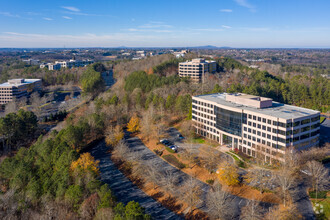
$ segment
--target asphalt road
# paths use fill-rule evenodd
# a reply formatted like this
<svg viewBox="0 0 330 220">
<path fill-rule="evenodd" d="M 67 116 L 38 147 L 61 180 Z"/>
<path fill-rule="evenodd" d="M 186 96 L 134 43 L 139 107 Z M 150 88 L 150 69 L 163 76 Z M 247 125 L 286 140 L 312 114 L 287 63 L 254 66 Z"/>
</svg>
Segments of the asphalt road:
<svg viewBox="0 0 330 220">
<path fill-rule="evenodd" d="M 95 159 L 100 161 L 99 166 L 102 181 L 109 185 L 109 186 L 119 202 L 126 204 L 130 201 L 134 201 L 139 202 L 141 206 L 145 208 L 147 213 L 151 215 L 155 219 L 167 219 L 171 220 L 184 219 L 173 212 L 163 206 L 152 198 L 146 194 L 129 180 L 124 174 L 119 171 L 110 159 L 110 154 L 104 142 L 105 141 L 101 141 L 90 150 L 90 152 Z"/>
<path fill-rule="evenodd" d="M 151 162 L 157 170 L 161 173 L 166 172 L 164 171 L 171 172 L 178 180 L 177 189 L 179 190 L 185 183 L 190 177 L 189 175 L 185 173 L 173 166 L 166 162 L 156 155 L 148 148 L 144 145 L 142 141 L 137 137 L 130 137 L 126 134 L 125 139 L 129 146 L 132 151 L 138 152 L 143 155 L 142 159 L 149 163 Z M 228 201 L 230 209 L 231 216 L 226 219 L 239 219 L 240 212 L 241 208 L 245 205 L 247 200 L 243 198 L 237 196 L 231 195 Z M 207 194 L 212 192 L 210 191 L 211 187 L 207 184 L 197 179 L 193 179 L 199 185 L 202 190 L 202 194 L 200 198 L 202 202 L 199 204 L 198 208 L 210 215 L 211 210 L 206 203 Z M 266 207 L 269 207 L 269 204 L 262 204 Z M 176 192 L 179 193 L 181 192 Z"/>
</svg>

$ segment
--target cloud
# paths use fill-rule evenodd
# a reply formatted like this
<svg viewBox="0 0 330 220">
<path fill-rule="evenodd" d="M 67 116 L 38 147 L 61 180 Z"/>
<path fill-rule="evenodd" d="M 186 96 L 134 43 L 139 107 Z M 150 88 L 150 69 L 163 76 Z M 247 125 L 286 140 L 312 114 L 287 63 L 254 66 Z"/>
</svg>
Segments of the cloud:
<svg viewBox="0 0 330 220">
<path fill-rule="evenodd" d="M 0 12 L 0 16 L 1 15 L 8 17 L 13 17 L 20 18 L 20 16 L 16 14 L 13 14 L 9 12 Z"/>
<path fill-rule="evenodd" d="M 220 12 L 223 12 L 230 13 L 234 10 L 230 9 L 221 9 Z"/>
<path fill-rule="evenodd" d="M 174 26 L 163 23 L 165 22 L 154 21 L 150 21 L 149 23 L 139 26 L 139 28 L 145 28 L 149 29 L 150 27 L 150 29 L 155 28 L 171 28 Z"/>
<path fill-rule="evenodd" d="M 265 31 L 269 31 L 270 29 L 271 28 L 263 27 L 246 27 L 242 28 L 242 29 L 250 31 L 258 31 L 256 32 L 261 31 L 259 32 Z"/>
<path fill-rule="evenodd" d="M 256 7 L 248 2 L 248 0 L 234 0 L 237 4 L 243 7 L 247 8 L 252 12 L 256 12 Z"/>
<path fill-rule="evenodd" d="M 54 20 L 52 18 L 44 17 L 43 18 L 45 20 L 50 21 Z"/>
<path fill-rule="evenodd" d="M 62 8 L 63 8 L 70 11 L 76 12 L 80 12 L 80 9 L 76 8 L 77 7 L 67 6 L 62 6 Z"/>
<path fill-rule="evenodd" d="M 196 29 L 191 29 L 189 30 L 198 31 L 203 31 L 214 32 L 223 31 L 223 29 L 209 28 L 199 28 L 201 29 L 197 28 L 198 29 L 194 28 Z"/>
<path fill-rule="evenodd" d="M 71 17 L 67 16 L 62 16 L 62 18 L 70 20 L 71 19 L 73 19 Z"/>
<path fill-rule="evenodd" d="M 231 26 L 223 25 L 222 26 L 222 27 L 228 29 L 233 28 Z"/>
<path fill-rule="evenodd" d="M 25 47 L 63 47 L 63 45 L 69 45 L 73 47 L 93 47 L 97 46 L 102 47 L 110 46 L 129 45 L 135 45 L 140 44 L 141 46 L 147 44 L 154 42 L 163 42 L 164 38 L 162 35 L 158 36 L 146 34 L 130 33 L 117 33 L 102 35 L 98 35 L 87 33 L 88 34 L 72 35 L 54 35 L 34 34 L 30 34 L 14 32 L 3 32 L 0 36 L 0 47 Z"/>
</svg>

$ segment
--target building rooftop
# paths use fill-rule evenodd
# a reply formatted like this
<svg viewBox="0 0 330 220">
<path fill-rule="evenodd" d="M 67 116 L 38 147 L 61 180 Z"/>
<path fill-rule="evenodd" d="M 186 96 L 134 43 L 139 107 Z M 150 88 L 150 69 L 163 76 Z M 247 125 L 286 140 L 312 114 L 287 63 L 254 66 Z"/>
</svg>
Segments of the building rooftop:
<svg viewBox="0 0 330 220">
<path fill-rule="evenodd" d="M 203 58 L 197 58 L 195 59 L 190 60 L 192 61 L 180 62 L 183 63 L 192 64 L 207 63 L 211 63 L 216 61 L 206 60 Z"/>
<path fill-rule="evenodd" d="M 35 83 L 33 82 L 41 81 L 41 79 L 9 79 L 11 80 L 7 80 L 9 81 L 1 84 L 0 83 L 0 87 L 7 87 L 18 86 L 26 84 Z"/>
<path fill-rule="evenodd" d="M 214 93 L 216 94 L 200 95 L 194 97 L 201 99 L 214 102 L 225 106 L 242 109 L 278 118 L 287 119 L 292 119 L 299 118 L 320 113 L 321 112 L 305 108 L 289 105 L 288 105 L 273 101 L 269 98 L 259 97 L 262 100 L 267 100 L 267 101 L 271 100 L 271 106 L 260 108 L 254 107 L 251 105 L 244 103 L 229 101 L 226 100 L 228 96 L 241 96 L 245 99 L 258 98 L 257 96 L 248 95 L 240 93 L 233 94 L 221 93 Z"/>
</svg>

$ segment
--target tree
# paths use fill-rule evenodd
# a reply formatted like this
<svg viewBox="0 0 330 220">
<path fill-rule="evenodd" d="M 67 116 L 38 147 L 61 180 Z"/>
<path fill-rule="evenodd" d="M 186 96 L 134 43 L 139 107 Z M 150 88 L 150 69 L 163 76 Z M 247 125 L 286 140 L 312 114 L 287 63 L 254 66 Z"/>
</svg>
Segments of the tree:
<svg viewBox="0 0 330 220">
<path fill-rule="evenodd" d="M 94 96 L 100 92 L 104 90 L 105 86 L 104 81 L 102 77 L 100 72 L 95 71 L 93 67 L 91 66 L 89 67 L 88 67 L 86 71 L 82 74 L 80 82 L 84 93 L 86 94 L 90 94 Z"/>
<path fill-rule="evenodd" d="M 312 160 L 314 161 L 308 161 L 306 165 L 307 171 L 309 175 L 312 185 L 313 189 L 316 193 L 316 200 L 317 198 L 317 194 L 318 190 L 323 188 L 327 183 L 328 185 L 329 179 L 328 170 L 320 163 L 316 161 Z"/>
<path fill-rule="evenodd" d="M 279 186 L 280 184 L 280 192 L 282 196 L 284 206 L 286 206 L 287 202 L 288 201 L 289 201 L 288 193 L 290 188 L 292 187 L 295 181 L 295 178 L 291 170 L 287 168 L 283 167 L 277 172 L 276 178 L 278 181 Z"/>
<path fill-rule="evenodd" d="M 245 174 L 246 182 L 248 182 L 250 186 L 260 189 L 261 194 L 262 193 L 266 190 L 269 189 L 270 183 L 271 185 L 274 180 L 273 174 L 271 171 L 263 169 L 250 169 L 246 175 Z"/>
<path fill-rule="evenodd" d="M 68 203 L 69 205 L 75 207 L 73 208 L 78 208 L 79 204 L 78 204 L 82 197 L 83 193 L 83 189 L 78 185 L 70 185 L 65 194 L 65 199 Z"/>
<path fill-rule="evenodd" d="M 190 176 L 185 182 L 182 188 L 182 192 L 184 200 L 187 203 L 189 207 L 189 211 L 192 212 L 200 202 L 200 196 L 202 192 L 200 187 L 197 182 L 194 178 Z"/>
<path fill-rule="evenodd" d="M 115 145 L 114 151 L 116 154 L 117 155 L 121 158 L 127 158 L 130 153 L 131 152 L 129 147 L 127 145 L 125 141 L 121 140 L 120 140 L 116 146 Z"/>
<path fill-rule="evenodd" d="M 155 129 L 154 128 L 154 116 L 153 107 L 150 107 L 147 111 L 143 112 L 142 116 L 141 125 L 141 132 L 146 139 L 149 140 L 149 137 L 153 134 Z"/>
<path fill-rule="evenodd" d="M 266 215 L 264 219 L 267 220 L 281 219 L 282 220 L 290 220 L 303 219 L 301 215 L 299 213 L 297 209 L 293 204 L 290 203 L 286 206 L 280 206 L 271 208 L 267 214 Z"/>
<path fill-rule="evenodd" d="M 238 168 L 233 164 L 227 161 L 223 161 L 220 165 L 218 170 L 217 173 L 219 179 L 226 184 L 230 186 L 239 184 L 239 181 L 238 176 L 239 178 L 238 172 Z"/>
<path fill-rule="evenodd" d="M 133 132 L 138 132 L 140 129 L 140 121 L 138 117 L 137 116 L 133 116 L 133 118 L 132 116 L 127 126 L 127 130 L 130 132 L 135 133 Z"/>
<path fill-rule="evenodd" d="M 222 189 L 221 185 L 217 183 L 211 188 L 213 189 L 209 191 L 207 195 L 207 202 L 209 209 L 210 207 L 211 215 L 216 219 L 230 219 L 233 217 L 229 215 L 232 213 L 230 208 L 231 206 L 231 201 L 233 200 L 233 196 L 232 196 L 227 192 L 222 190 Z"/>
<path fill-rule="evenodd" d="M 98 167 L 99 161 L 95 161 L 94 157 L 89 153 L 83 153 L 78 160 L 72 162 L 70 169 L 73 171 L 77 170 L 75 169 L 80 169 L 84 171 L 91 171 L 96 174 L 100 173 L 99 172 L 99 168 Z"/>
<path fill-rule="evenodd" d="M 124 137 L 124 133 L 119 125 L 118 125 L 114 127 L 112 126 L 110 126 L 106 129 L 105 134 L 105 141 L 108 146 L 116 146 L 120 140 Z"/>
<path fill-rule="evenodd" d="M 89 196 L 89 197 L 85 199 L 81 205 L 80 210 L 79 210 L 82 217 L 86 219 L 92 219 L 95 215 L 97 211 L 99 200 L 100 202 L 100 199 L 97 193 L 93 193 L 93 194 Z"/>
<path fill-rule="evenodd" d="M 243 220 L 260 220 L 264 219 L 262 212 L 263 211 L 259 204 L 259 202 L 254 200 L 248 200 L 247 204 L 242 208 L 240 219 Z"/>
</svg>

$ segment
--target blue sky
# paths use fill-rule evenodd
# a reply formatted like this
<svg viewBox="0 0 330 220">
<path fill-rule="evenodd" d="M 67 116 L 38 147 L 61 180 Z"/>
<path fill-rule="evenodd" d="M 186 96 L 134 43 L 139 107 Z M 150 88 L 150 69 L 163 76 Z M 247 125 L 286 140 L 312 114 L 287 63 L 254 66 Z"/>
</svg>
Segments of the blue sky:
<svg viewBox="0 0 330 220">
<path fill-rule="evenodd" d="M 0 0 L 0 47 L 115 47 L 120 46 L 143 47 L 166 47 L 211 45 L 249 48 L 260 47 L 276 48 L 281 47 L 293 48 L 297 47 L 330 48 L 330 0 L 324 0 L 172 0 L 99 0 L 95 1 L 79 0 L 59 0 L 55 1 L 45 0 Z"/>
</svg>

